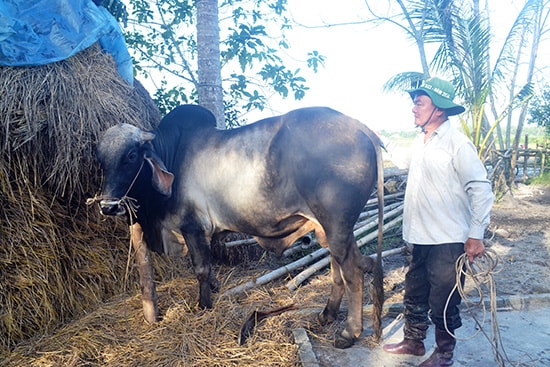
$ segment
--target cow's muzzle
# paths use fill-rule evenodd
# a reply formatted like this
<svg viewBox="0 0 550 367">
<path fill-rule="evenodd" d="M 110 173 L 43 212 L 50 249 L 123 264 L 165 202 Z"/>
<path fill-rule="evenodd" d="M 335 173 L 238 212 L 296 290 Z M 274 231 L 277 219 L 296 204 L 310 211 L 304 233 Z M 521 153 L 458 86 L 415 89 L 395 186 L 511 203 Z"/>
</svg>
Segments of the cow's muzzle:
<svg viewBox="0 0 550 367">
<path fill-rule="evenodd" d="M 126 210 L 125 205 L 121 205 L 121 200 L 110 200 L 104 199 L 99 202 L 99 205 L 101 214 L 106 215 L 113 216 L 117 216 L 126 214 Z"/>
</svg>

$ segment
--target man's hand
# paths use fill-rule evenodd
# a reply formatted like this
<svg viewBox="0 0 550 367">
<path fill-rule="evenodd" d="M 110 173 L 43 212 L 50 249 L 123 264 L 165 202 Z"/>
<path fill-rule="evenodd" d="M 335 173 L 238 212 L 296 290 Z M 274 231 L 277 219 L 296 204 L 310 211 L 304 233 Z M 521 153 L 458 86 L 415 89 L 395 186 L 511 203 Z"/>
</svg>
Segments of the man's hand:
<svg viewBox="0 0 550 367">
<path fill-rule="evenodd" d="M 471 263 L 476 259 L 474 258 L 478 258 L 482 257 L 485 252 L 485 247 L 483 242 L 484 241 L 480 239 L 468 238 L 464 246 L 464 249 L 468 257 L 470 263 Z"/>
</svg>

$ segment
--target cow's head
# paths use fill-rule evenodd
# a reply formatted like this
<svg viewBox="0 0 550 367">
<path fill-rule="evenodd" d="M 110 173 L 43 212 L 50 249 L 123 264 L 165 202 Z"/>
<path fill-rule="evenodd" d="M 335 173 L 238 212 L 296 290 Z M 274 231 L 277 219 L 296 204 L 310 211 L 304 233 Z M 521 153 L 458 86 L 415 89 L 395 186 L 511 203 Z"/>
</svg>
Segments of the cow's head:
<svg viewBox="0 0 550 367">
<path fill-rule="evenodd" d="M 97 156 L 104 172 L 104 181 L 101 198 L 99 202 L 101 213 L 105 215 L 122 215 L 126 213 L 126 207 L 123 203 L 125 199 L 137 193 L 146 191 L 143 180 L 146 175 L 146 166 L 151 168 L 151 183 L 153 188 L 166 197 L 170 197 L 174 178 L 173 174 L 168 172 L 162 161 L 152 150 L 150 141 L 154 139 L 155 135 L 128 124 L 121 124 L 109 128 L 104 134 L 97 146 Z"/>
</svg>

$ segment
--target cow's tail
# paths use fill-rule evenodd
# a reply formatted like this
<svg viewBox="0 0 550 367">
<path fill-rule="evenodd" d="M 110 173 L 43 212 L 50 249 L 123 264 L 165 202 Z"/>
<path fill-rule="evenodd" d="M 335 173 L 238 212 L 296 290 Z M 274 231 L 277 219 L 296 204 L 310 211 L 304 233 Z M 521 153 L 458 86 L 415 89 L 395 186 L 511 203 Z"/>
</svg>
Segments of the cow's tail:
<svg viewBox="0 0 550 367">
<path fill-rule="evenodd" d="M 377 184 L 378 206 L 378 230 L 377 251 L 377 255 L 375 264 L 373 286 L 373 322 L 374 338 L 377 343 L 380 340 L 382 335 L 382 312 L 384 301 L 383 275 L 382 262 L 383 231 L 384 223 L 384 176 L 383 157 L 380 144 L 375 144 L 377 159 L 377 174 L 378 180 Z"/>
<path fill-rule="evenodd" d="M 384 218 L 384 173 L 382 149 L 383 145 L 379 137 L 368 128 L 367 134 L 372 142 L 376 151 L 377 169 L 377 185 L 378 207 L 378 233 L 376 257 L 374 270 L 373 289 L 373 335 L 375 342 L 379 342 L 382 335 L 382 311 L 385 297 L 384 296 L 383 280 L 382 257 L 383 234 Z"/>
</svg>

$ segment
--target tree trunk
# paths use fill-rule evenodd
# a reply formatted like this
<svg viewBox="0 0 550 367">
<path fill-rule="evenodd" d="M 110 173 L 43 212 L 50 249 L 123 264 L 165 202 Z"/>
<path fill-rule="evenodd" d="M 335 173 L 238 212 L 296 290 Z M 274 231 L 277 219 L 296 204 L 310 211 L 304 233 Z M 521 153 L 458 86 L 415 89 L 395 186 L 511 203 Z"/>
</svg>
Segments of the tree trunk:
<svg viewBox="0 0 550 367">
<path fill-rule="evenodd" d="M 526 84 L 532 83 L 533 76 L 535 68 L 539 45 L 542 37 L 545 24 L 548 17 L 548 13 L 542 1 L 538 0 L 537 3 L 538 6 L 534 21 L 534 25 L 532 29 L 532 40 L 531 49 L 527 73 Z M 520 141 L 524 123 L 526 119 L 528 111 L 528 105 L 525 103 L 521 110 L 515 135 L 512 147 L 513 155 L 511 171 L 514 172 L 516 167 L 516 159 L 515 159 Z M 513 178 L 511 178 L 508 183 L 509 187 L 512 187 L 513 183 Z"/>
<path fill-rule="evenodd" d="M 197 12 L 197 45 L 198 67 L 198 85 L 197 87 L 199 104 L 208 109 L 213 113 L 216 119 L 218 128 L 225 129 L 223 94 L 221 75 L 219 23 L 218 14 L 218 0 L 196 0 Z"/>
</svg>

